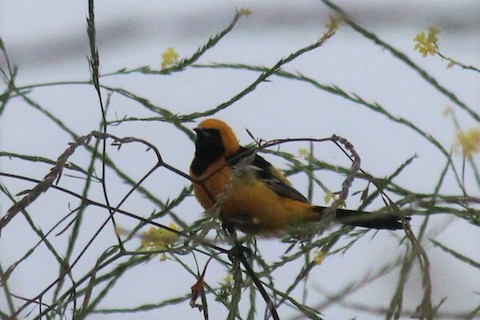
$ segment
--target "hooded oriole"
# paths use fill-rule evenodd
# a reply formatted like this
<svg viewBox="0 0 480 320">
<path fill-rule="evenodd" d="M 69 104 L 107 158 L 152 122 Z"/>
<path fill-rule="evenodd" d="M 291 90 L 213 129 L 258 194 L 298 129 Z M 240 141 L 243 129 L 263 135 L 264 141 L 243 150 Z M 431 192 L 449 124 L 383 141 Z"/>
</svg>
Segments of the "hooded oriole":
<svg viewBox="0 0 480 320">
<path fill-rule="evenodd" d="M 312 205 L 302 194 L 292 187 L 290 183 L 282 173 L 262 157 L 244 147 L 240 146 L 232 129 L 225 122 L 215 119 L 205 119 L 193 130 L 197 133 L 195 155 L 190 168 L 190 174 L 194 178 L 193 187 L 196 197 L 205 210 L 211 209 L 216 201 L 219 206 L 219 217 L 225 225 L 238 229 L 248 234 L 258 234 L 266 236 L 281 235 L 285 230 L 308 222 L 321 220 L 325 207 Z M 343 209 L 336 209 L 336 221 L 350 225 L 392 230 L 403 228 L 398 216 L 390 215 L 369 219 L 365 213 Z"/>
</svg>

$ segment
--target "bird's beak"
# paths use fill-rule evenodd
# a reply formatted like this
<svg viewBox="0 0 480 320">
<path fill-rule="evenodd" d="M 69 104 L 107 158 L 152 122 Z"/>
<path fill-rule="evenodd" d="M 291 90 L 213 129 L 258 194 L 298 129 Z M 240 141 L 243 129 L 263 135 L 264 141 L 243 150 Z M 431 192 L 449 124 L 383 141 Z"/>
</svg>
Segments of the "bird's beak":
<svg viewBox="0 0 480 320">
<path fill-rule="evenodd" d="M 193 130 L 197 135 L 197 137 L 202 136 L 207 136 L 207 131 L 205 129 L 199 128 L 194 128 Z"/>
</svg>

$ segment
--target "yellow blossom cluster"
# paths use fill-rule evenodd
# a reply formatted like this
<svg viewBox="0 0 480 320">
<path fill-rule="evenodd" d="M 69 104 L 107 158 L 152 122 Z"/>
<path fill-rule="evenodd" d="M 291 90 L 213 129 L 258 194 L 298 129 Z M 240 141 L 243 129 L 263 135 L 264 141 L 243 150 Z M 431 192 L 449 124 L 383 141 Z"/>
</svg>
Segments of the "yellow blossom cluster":
<svg viewBox="0 0 480 320">
<path fill-rule="evenodd" d="M 470 160 L 475 152 L 476 153 L 480 151 L 480 129 L 471 129 L 465 132 L 458 130 L 457 135 L 456 144 L 461 147 L 463 155 Z"/>
<path fill-rule="evenodd" d="M 148 230 L 142 233 L 141 249 L 147 251 L 159 251 L 167 249 L 167 247 L 175 243 L 178 239 L 178 235 L 172 231 L 161 228 L 151 227 Z M 168 226 L 174 230 L 180 231 L 179 227 L 172 223 Z"/>
<path fill-rule="evenodd" d="M 437 29 L 429 26 L 428 31 L 429 29 L 428 35 L 422 32 L 416 35 L 414 39 L 416 43 L 414 49 L 418 51 L 425 57 L 429 54 L 431 55 L 435 55 L 438 48 L 438 39 L 437 35 L 441 32 Z"/>
<path fill-rule="evenodd" d="M 162 54 L 162 61 L 161 66 L 162 70 L 175 65 L 177 63 L 179 56 L 175 49 L 170 47 Z"/>
</svg>

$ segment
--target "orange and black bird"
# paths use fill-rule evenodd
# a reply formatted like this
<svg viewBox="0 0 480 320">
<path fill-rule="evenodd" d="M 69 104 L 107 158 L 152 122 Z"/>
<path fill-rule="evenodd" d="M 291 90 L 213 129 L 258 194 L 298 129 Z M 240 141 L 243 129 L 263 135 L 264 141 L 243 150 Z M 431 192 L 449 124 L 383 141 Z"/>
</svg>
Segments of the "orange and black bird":
<svg viewBox="0 0 480 320">
<path fill-rule="evenodd" d="M 325 207 L 312 205 L 300 192 L 293 188 L 285 176 L 269 162 L 254 152 L 240 145 L 233 131 L 225 122 L 215 119 L 205 119 L 193 130 L 197 133 L 195 155 L 190 167 L 190 174 L 194 179 L 193 188 L 196 197 L 204 209 L 208 212 L 214 205 L 216 201 L 219 206 L 219 217 L 226 227 L 237 229 L 247 234 L 270 236 L 280 236 L 293 227 L 315 221 L 320 221 L 324 215 Z M 367 213 L 337 208 L 335 221 L 345 224 L 370 228 L 395 230 L 403 228 L 399 217 L 387 214 L 380 217 L 376 216 L 369 219 Z"/>
</svg>

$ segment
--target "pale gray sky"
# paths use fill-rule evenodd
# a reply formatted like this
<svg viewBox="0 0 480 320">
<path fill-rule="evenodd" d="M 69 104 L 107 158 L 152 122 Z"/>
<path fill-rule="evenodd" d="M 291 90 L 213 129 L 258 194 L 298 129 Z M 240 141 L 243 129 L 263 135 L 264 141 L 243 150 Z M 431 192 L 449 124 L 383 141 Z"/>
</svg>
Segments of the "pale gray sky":
<svg viewBox="0 0 480 320">
<path fill-rule="evenodd" d="M 273 66 L 279 59 L 315 41 L 322 33 L 330 11 L 318 1 L 257 1 L 190 1 L 176 2 L 154 1 L 96 1 L 96 23 L 102 74 L 146 65 L 154 69 L 160 69 L 162 51 L 173 46 L 182 57 L 189 56 L 231 21 L 236 8 L 249 7 L 254 14 L 241 20 L 232 33 L 200 59 L 199 63 L 228 62 Z M 216 116 L 229 122 L 243 144 L 252 142 L 244 129 L 265 140 L 290 137 L 327 137 L 335 133 L 350 140 L 362 157 L 362 168 L 376 176 L 389 175 L 406 159 L 416 154 L 418 158 L 395 182 L 419 192 L 431 193 L 446 161 L 438 151 L 408 128 L 386 121 L 385 117 L 305 84 L 274 77 L 250 94 Z M 301 73 L 326 85 L 336 85 L 369 101 L 378 102 L 396 116 L 406 118 L 436 138 L 449 150 L 454 141 L 455 127 L 444 111 L 453 103 L 420 78 L 417 73 L 344 25 L 326 45 L 285 66 L 285 70 Z M 443 52 L 467 64 L 480 65 L 480 5 L 479 1 L 366 1 L 362 2 L 338 1 L 360 23 L 403 52 L 476 111 L 480 110 L 480 88 L 478 73 L 446 68 L 447 63 L 436 57 L 423 58 L 413 50 L 413 37 L 433 25 L 441 30 L 440 45 Z M 19 68 L 16 86 L 48 82 L 88 80 L 89 72 L 87 58 L 89 51 L 86 29 L 87 1 L 7 1 L 0 1 L 0 34 L 12 60 Z M 104 78 L 102 83 L 117 87 L 124 87 L 160 106 L 180 114 L 206 110 L 216 106 L 238 93 L 258 76 L 254 72 L 190 69 L 174 76 L 151 76 L 135 75 Z M 382 232 L 369 241 L 364 239 L 345 255 L 328 258 L 312 275 L 309 282 L 309 299 L 314 303 L 321 301 L 325 292 L 334 294 L 355 280 L 393 260 L 401 253 L 394 233 Z M 37 111 L 18 99 L 9 103 L 0 118 L 0 150 L 57 158 L 72 139 Z M 178 266 L 171 262 L 153 261 L 130 272 L 103 306 L 122 306 L 161 301 L 167 297 L 188 292 L 195 279 L 178 273 Z M 98 128 L 100 115 L 95 93 L 92 87 L 74 85 L 34 89 L 32 96 L 51 112 L 63 120 L 80 135 Z M 465 310 L 479 304 L 473 291 L 478 290 L 479 275 L 426 243 L 431 260 L 434 304 L 446 296 L 445 311 Z M 111 129 L 113 134 L 146 138 L 160 148 L 166 161 L 187 172 L 193 151 L 193 144 L 167 124 L 155 122 L 125 124 Z M 480 237 L 477 230 L 463 222 L 439 219 L 431 235 L 479 262 Z M 15 274 L 10 285 L 22 296 L 35 295 L 53 279 L 55 262 L 39 252 L 24 264 L 25 272 Z M 26 234 L 22 242 L 17 241 L 24 224 L 20 216 L 2 234 L 0 245 L 2 265 L 7 266 L 25 253 L 37 238 Z M 51 225 L 66 213 L 70 199 L 48 191 L 34 204 L 39 225 Z M 392 275 L 348 297 L 345 301 L 387 306 L 397 276 Z M 119 152 L 109 151 L 135 177 L 141 177 L 154 163 L 153 157 L 135 145 Z M 146 187 L 157 192 L 163 200 L 175 196 L 187 182 L 161 169 L 145 182 Z M 109 112 L 109 120 L 126 116 L 147 116 L 151 114 L 131 101 L 114 97 Z M 42 179 L 50 167 L 0 159 L 2 170 Z M 198 319 L 201 314 L 184 304 L 166 308 L 161 314 L 145 312 L 143 319 L 182 315 L 182 319 Z M 417 270 L 407 285 L 405 304 L 410 310 L 417 305 L 421 291 L 421 274 Z M 322 310 L 326 319 L 375 318 L 369 314 L 337 307 Z M 314 149 L 322 160 L 347 166 L 344 156 L 331 146 L 317 145 Z M 287 246 L 275 240 L 259 240 L 260 251 L 275 262 Z M 134 196 L 123 207 L 145 216 L 155 209 L 149 201 Z M 109 228 L 81 267 L 89 268 L 104 244 L 112 241 L 113 231 Z M 176 212 L 197 219 L 203 211 L 193 199 L 188 199 Z M 212 264 L 206 279 L 214 284 L 222 280 L 227 271 L 220 266 Z M 463 129 L 479 125 L 465 113 L 453 106 Z M 111 190 L 112 198 L 118 201 L 129 189 L 120 182 Z M 31 188 L 30 184 L 1 179 L 15 192 Z M 452 176 L 448 174 L 443 192 L 460 194 Z M 342 179 L 330 175 L 318 176 L 331 187 L 337 188 Z M 305 177 L 295 176 L 292 180 L 301 192 L 306 193 Z M 289 278 L 298 265 L 275 275 L 276 279 Z M 2 216 L 11 203 L 0 195 L 0 207 Z M 212 318 L 223 318 L 226 310 L 212 308 Z M 86 240 L 95 230 L 96 220 L 92 213 L 92 230 L 84 230 Z M 46 275 L 34 284 L 31 269 Z M 61 181 L 73 187 L 82 185 L 64 176 Z M 281 147 L 295 153 L 306 144 Z M 88 156 L 79 152 L 73 160 L 85 163 Z M 359 206 L 359 196 L 349 198 L 348 206 Z M 322 205 L 323 195 L 318 191 L 315 202 Z M 128 315 L 114 315 L 108 319 L 129 319 Z M 478 196 L 477 184 L 466 181 Z M 268 158 L 282 167 L 282 159 Z M 90 319 L 105 319 L 104 314 Z M 365 187 L 359 183 L 354 191 Z M 168 225 L 169 219 L 158 221 Z M 120 219 L 127 226 L 129 219 Z"/>
</svg>

